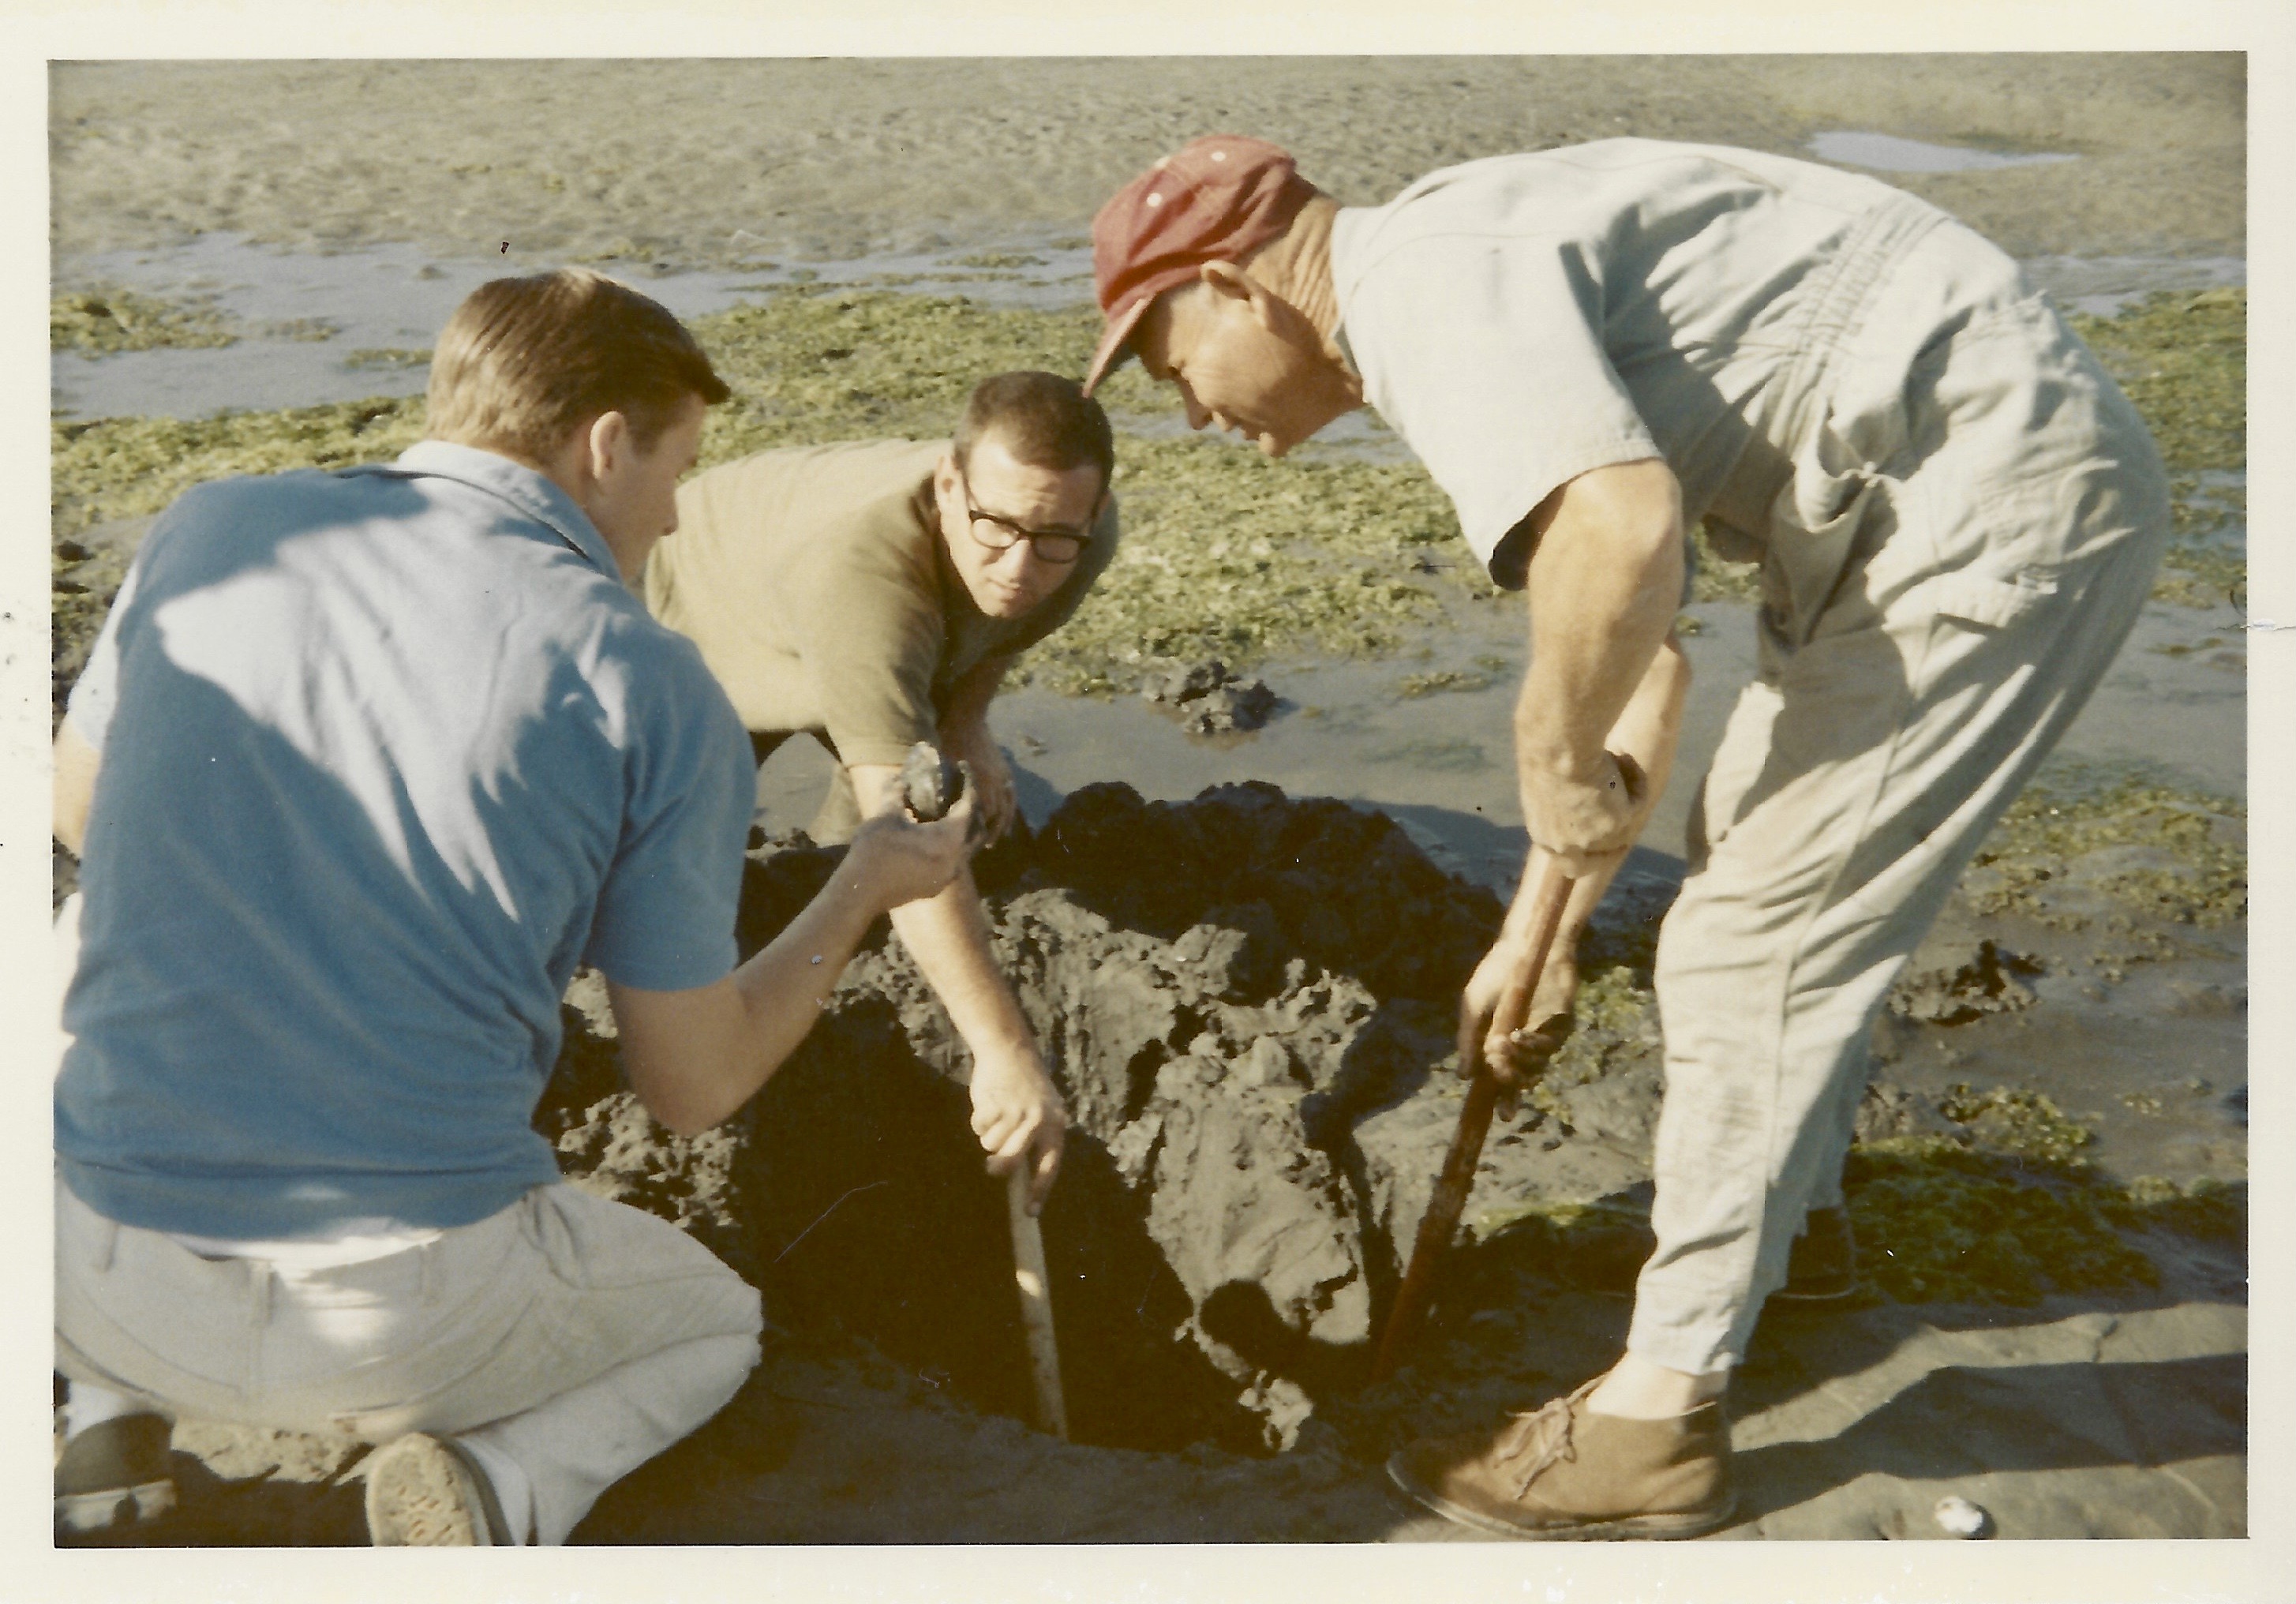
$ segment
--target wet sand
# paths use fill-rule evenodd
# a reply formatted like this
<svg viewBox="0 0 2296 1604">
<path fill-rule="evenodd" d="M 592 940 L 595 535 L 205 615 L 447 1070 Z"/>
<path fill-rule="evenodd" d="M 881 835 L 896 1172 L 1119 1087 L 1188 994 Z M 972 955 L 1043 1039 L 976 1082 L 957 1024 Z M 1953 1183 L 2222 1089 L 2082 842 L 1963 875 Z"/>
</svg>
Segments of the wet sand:
<svg viewBox="0 0 2296 1604">
<path fill-rule="evenodd" d="M 2115 294 L 2244 253 L 2244 101 L 2238 57 L 1920 58 L 596 63 L 98 64 L 57 68 L 51 111 L 58 284 L 107 252 L 141 252 L 158 274 L 198 235 L 234 234 L 299 253 L 406 244 L 463 270 L 590 256 L 622 274 L 885 263 L 892 255 L 1073 247 L 1101 194 L 1163 148 L 1214 126 L 1278 138 L 1343 201 L 1379 200 L 1424 169 L 1474 156 L 1618 134 L 1725 142 L 1799 154 L 1816 133 L 1847 128 L 2079 160 L 1893 177 L 2096 293 Z M 1736 1535 L 1926 1537 L 1926 1509 L 1946 1490 L 1988 1503 L 2008 1535 L 2233 1535 L 2246 1532 L 2244 1259 L 2218 1248 L 2154 1242 L 2161 1285 L 2151 1291 L 2063 1295 L 2021 1310 L 1886 1302 L 1772 1326 L 1740 1386 L 1737 1441 L 1750 1499 Z M 807 1337 L 781 1350 L 726 1419 L 611 1496 L 581 1534 L 591 1541 L 677 1542 L 1457 1539 L 1464 1534 L 1394 1503 L 1356 1444 L 1309 1430 L 1283 1455 L 1059 1444 L 953 1397 L 936 1365 L 847 1340 Z M 1430 661 L 1268 666 L 1286 705 L 1265 736 L 1196 740 L 1135 700 L 1110 705 L 1019 692 L 998 712 L 1035 822 L 1090 781 L 1123 778 L 1153 799 L 1250 776 L 1388 810 L 1439 868 L 1504 891 L 1521 851 L 1505 747 L 1505 675 L 1477 692 L 1400 700 L 1397 679 L 1510 645 L 1501 627 L 1488 639 L 1429 641 Z M 2068 987 L 1954 1032 L 1914 1024 L 1890 1073 L 1924 1097 L 1958 1079 L 2038 1086 L 2097 1123 L 2099 1160 L 2127 1174 L 2245 1174 L 2245 925 L 2231 943 L 2150 967 L 2103 1008 Z M 2097 760 L 2165 756 L 2184 786 L 2239 795 L 2244 767 L 2238 620 L 2156 605 L 2071 746 Z M 1464 1414 L 1569 1386 L 1610 1357 L 1627 1308 L 1614 1274 L 1542 1282 L 1534 1318 L 1503 1277 L 1439 1383 L 1393 1411 Z M 357 1542 L 355 1463 L 302 1444 L 183 1427 L 189 1542 Z M 1684 777 L 1647 844 L 1646 883 L 1677 873 L 1686 783 L 1746 670 L 1746 609 L 1710 603 Z M 1645 1176 L 1651 1082 L 1623 1074 L 1579 1089 L 1594 1142 L 1577 1182 L 1588 1197 L 1627 1193 Z M 801 819 L 819 776 L 799 763 L 766 773 L 767 822 Z M 1431 1090 L 1392 1142 L 1405 1167 L 1439 1149 L 1443 1115 Z M 1971 920 L 1942 927 L 1927 961 L 1945 965 L 1980 935 Z M 2160 1095 L 2197 1076 L 2210 1090 L 2189 1105 Z M 2204 1066 L 2151 1073 L 2148 1062 L 2199 1053 Z"/>
<path fill-rule="evenodd" d="M 52 73 L 53 210 L 58 254 L 159 244 L 219 230 L 301 250 L 402 239 L 461 257 L 562 258 L 611 252 L 628 263 L 730 267 L 786 254 L 847 259 L 886 251 L 1078 238 L 1104 194 L 1165 150 L 1210 129 L 1254 133 L 1293 150 L 1308 177 L 1349 204 L 1382 201 L 1425 171 L 1465 160 L 1619 135 L 1721 143 L 1799 155 L 1814 134 L 1846 128 L 2003 151 L 2078 153 L 2065 164 L 1902 177 L 2019 255 L 2239 254 L 2245 240 L 2245 88 L 2237 54 L 1992 56 L 1288 58 L 805 62 L 62 64 Z"/>
</svg>

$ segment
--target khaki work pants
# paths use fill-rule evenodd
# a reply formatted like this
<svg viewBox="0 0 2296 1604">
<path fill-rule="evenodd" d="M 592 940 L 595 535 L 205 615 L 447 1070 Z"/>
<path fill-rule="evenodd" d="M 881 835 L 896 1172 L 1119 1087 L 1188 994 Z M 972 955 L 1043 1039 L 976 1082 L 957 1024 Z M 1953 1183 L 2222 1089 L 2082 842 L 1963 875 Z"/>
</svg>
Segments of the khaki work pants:
<svg viewBox="0 0 2296 1604">
<path fill-rule="evenodd" d="M 382 1443 L 414 1430 L 463 1436 L 516 1463 L 532 1487 L 535 1541 L 561 1543 L 606 1487 L 695 1429 L 727 1402 L 758 1361 L 759 1295 L 687 1234 L 659 1218 L 562 1183 L 536 1188 L 506 1210 L 421 1246 L 360 1263 L 299 1271 L 258 1259 L 202 1257 L 161 1233 L 114 1223 L 57 1184 L 56 1366 L 68 1378 L 140 1401 L 166 1414 Z"/>
<path fill-rule="evenodd" d="M 1701 1374 L 1741 1360 L 1763 1301 L 1777 1286 L 1808 1207 L 1840 1202 L 1840 1174 L 1866 1078 L 1869 1031 L 1890 986 L 1983 838 L 2104 674 L 2146 597 L 2169 529 L 2166 479 L 2141 419 L 2087 350 L 1995 248 L 1928 208 L 1911 202 L 1883 217 L 1823 290 L 1789 386 L 1765 431 L 1779 485 L 1759 532 L 1765 553 L 1760 674 L 1737 703 L 1693 811 L 1689 874 L 1662 930 L 1655 967 L 1667 1079 L 1655 1147 L 1654 1252 L 1640 1276 L 1628 1349 L 1670 1369 Z M 1962 308 L 1938 337 L 1939 301 Z"/>
<path fill-rule="evenodd" d="M 827 790 L 807 829 L 807 835 L 818 846 L 847 845 L 864 820 L 849 770 L 844 765 L 833 744 L 823 731 L 751 731 L 750 736 L 755 762 L 760 767 L 787 741 L 800 733 L 809 735 L 836 763 Z"/>
</svg>

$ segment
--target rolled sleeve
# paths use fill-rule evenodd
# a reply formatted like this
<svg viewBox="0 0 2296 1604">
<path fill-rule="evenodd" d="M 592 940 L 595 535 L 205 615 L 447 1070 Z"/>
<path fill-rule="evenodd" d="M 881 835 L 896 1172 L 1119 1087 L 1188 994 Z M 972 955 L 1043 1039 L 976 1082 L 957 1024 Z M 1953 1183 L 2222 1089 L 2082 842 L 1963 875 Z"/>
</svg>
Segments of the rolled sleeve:
<svg viewBox="0 0 2296 1604">
<path fill-rule="evenodd" d="M 1373 404 L 1408 442 L 1453 502 L 1467 539 L 1500 583 L 1521 583 L 1494 563 L 1508 533 L 1561 485 L 1592 469 L 1661 455 L 1603 346 L 1599 287 L 1570 248 L 1559 243 L 1445 235 L 1398 245 L 1359 275 L 1343 308 L 1344 321 Z"/>
</svg>

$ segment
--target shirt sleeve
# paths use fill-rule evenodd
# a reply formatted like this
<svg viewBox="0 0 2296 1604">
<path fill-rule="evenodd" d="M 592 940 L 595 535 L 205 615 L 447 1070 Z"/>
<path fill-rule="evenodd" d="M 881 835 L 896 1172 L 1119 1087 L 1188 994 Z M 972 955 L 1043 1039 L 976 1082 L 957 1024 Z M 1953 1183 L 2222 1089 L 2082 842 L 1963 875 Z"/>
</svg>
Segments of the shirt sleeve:
<svg viewBox="0 0 2296 1604">
<path fill-rule="evenodd" d="M 655 675 L 646 689 L 648 712 L 625 750 L 627 805 L 619 843 L 603 882 L 583 958 L 619 983 L 644 990 L 678 991 L 710 984 L 733 971 L 737 954 L 734 934 L 748 828 L 755 804 L 755 769 L 747 739 L 728 700 L 690 644 L 677 639 L 671 672 Z"/>
<path fill-rule="evenodd" d="M 1464 533 L 1498 583 L 1513 588 L 1522 584 L 1520 562 L 1500 561 L 1503 539 L 1557 488 L 1590 469 L 1662 455 L 1603 347 L 1601 286 L 1568 240 L 1439 234 L 1398 244 L 1367 266 L 1347 292 L 1342 318 L 1371 402 L 1412 448 L 1455 504 Z"/>
<path fill-rule="evenodd" d="M 94 751 L 101 753 L 118 703 L 123 622 L 130 616 L 147 562 L 169 519 L 165 515 L 149 531 L 130 563 L 81 671 L 69 695 L 63 721 Z"/>
</svg>

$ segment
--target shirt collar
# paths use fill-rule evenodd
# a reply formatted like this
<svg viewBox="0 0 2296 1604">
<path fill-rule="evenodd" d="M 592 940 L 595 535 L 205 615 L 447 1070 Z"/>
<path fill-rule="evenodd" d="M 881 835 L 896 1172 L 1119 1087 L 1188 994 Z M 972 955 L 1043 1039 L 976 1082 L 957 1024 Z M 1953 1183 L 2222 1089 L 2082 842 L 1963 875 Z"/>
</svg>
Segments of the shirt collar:
<svg viewBox="0 0 2296 1604">
<path fill-rule="evenodd" d="M 393 465 L 401 472 L 454 480 L 494 495 L 551 528 L 563 541 L 610 577 L 620 580 L 620 569 L 603 537 L 571 497 L 540 472 L 493 451 L 443 440 L 424 440 L 406 449 Z"/>
</svg>

